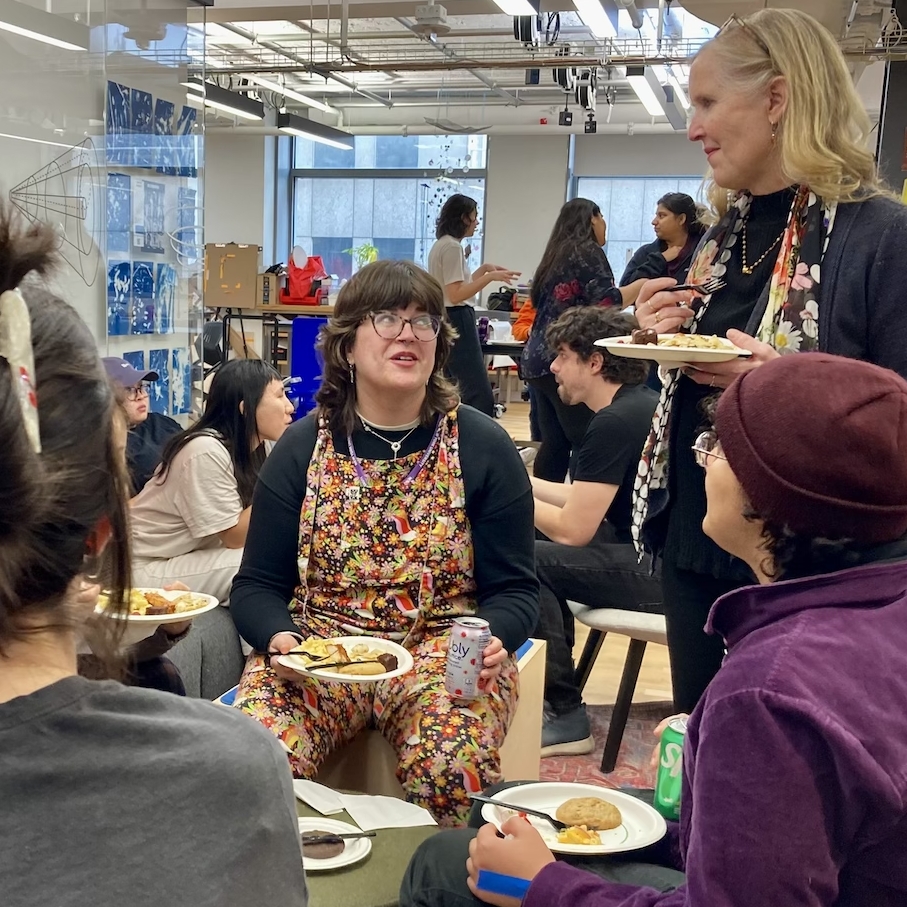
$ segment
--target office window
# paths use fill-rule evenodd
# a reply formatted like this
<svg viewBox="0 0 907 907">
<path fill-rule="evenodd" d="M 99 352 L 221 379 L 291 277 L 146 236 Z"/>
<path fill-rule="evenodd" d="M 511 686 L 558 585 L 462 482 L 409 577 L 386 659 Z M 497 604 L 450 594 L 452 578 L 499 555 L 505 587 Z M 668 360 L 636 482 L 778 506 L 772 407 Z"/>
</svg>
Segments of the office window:
<svg viewBox="0 0 907 907">
<path fill-rule="evenodd" d="M 615 279 L 619 281 L 629 259 L 640 246 L 652 242 L 655 238 L 652 223 L 658 199 L 669 192 L 684 192 L 699 201 L 702 181 L 701 176 L 679 177 L 652 177 L 577 177 L 575 197 L 584 197 L 598 203 L 607 225 L 607 240 L 605 250 L 615 275 Z"/>
</svg>

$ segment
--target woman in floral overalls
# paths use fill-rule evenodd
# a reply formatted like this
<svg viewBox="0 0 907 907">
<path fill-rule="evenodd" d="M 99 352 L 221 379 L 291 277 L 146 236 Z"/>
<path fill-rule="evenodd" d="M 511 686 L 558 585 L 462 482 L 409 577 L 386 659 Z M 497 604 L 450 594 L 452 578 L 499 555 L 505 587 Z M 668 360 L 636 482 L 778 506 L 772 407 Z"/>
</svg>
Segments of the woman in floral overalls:
<svg viewBox="0 0 907 907">
<path fill-rule="evenodd" d="M 466 817 L 469 795 L 500 779 L 499 751 L 516 705 L 518 675 L 512 654 L 533 630 L 539 605 L 534 567 L 531 488 L 514 444 L 490 418 L 462 405 L 442 373 L 454 335 L 443 319 L 443 293 L 438 282 L 412 263 L 385 261 L 366 266 L 345 285 L 320 342 L 325 369 L 316 411 L 292 426 L 267 461 L 256 489 L 244 558 L 231 595 L 231 609 L 240 633 L 253 646 L 235 703 L 270 728 L 288 746 L 295 775 L 312 778 L 327 755 L 367 727 L 377 727 L 399 754 L 398 777 L 409 800 L 430 809 L 440 822 L 453 825 Z M 288 651 L 310 636 L 328 638 L 360 634 L 398 640 L 414 655 L 415 670 L 395 679 L 357 685 L 313 680 L 278 665 L 271 655 Z M 484 654 L 480 697 L 470 702 L 454 702 L 444 689 L 446 645 L 453 619 L 469 613 L 488 619 L 493 637 Z"/>
</svg>

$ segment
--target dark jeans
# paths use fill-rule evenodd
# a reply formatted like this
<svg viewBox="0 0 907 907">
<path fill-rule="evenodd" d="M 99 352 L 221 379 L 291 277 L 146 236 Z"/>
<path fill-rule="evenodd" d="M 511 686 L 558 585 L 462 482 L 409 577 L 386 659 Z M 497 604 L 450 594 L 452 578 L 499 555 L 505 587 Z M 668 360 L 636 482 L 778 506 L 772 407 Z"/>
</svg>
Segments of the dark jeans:
<svg viewBox="0 0 907 907">
<path fill-rule="evenodd" d="M 473 307 L 467 305 L 447 306 L 446 311 L 448 319 L 459 335 L 453 345 L 445 373 L 457 383 L 462 402 L 473 407 L 489 416 L 494 418 L 494 397 L 479 340 Z"/>
<path fill-rule="evenodd" d="M 537 442 L 541 442 L 541 430 L 539 424 L 538 412 L 536 400 L 537 393 L 531 385 L 527 387 L 529 402 L 529 416 L 530 440 Z"/>
<path fill-rule="evenodd" d="M 582 706 L 582 696 L 574 680 L 573 646 L 575 641 L 574 618 L 567 604 L 567 599 L 595 608 L 610 608 L 662 613 L 660 579 L 648 575 L 648 567 L 639 565 L 633 544 L 618 542 L 611 529 L 606 523 L 587 546 L 575 547 L 544 540 L 536 541 L 536 562 L 540 585 L 540 619 L 534 636 L 547 640 L 545 698 L 556 715 L 563 715 Z"/>
<path fill-rule="evenodd" d="M 671 559 L 663 559 L 661 577 L 675 710 L 692 713 L 705 690 L 720 667 L 724 656 L 724 642 L 720 635 L 706 635 L 704 628 L 711 607 L 718 598 L 743 584 L 738 580 L 717 579 L 712 576 L 678 568 Z"/>
<path fill-rule="evenodd" d="M 530 378 L 527 383 L 534 392 L 533 401 L 537 414 L 541 443 L 532 471 L 536 477 L 553 482 L 562 482 L 567 474 L 572 450 L 580 446 L 593 413 L 585 404 L 567 405 L 562 402 L 557 392 L 556 378 L 550 373 L 538 378 Z"/>
<path fill-rule="evenodd" d="M 475 837 L 477 829 L 485 823 L 481 816 L 481 804 L 474 804 L 467 828 L 444 831 L 425 841 L 413 856 L 402 882 L 399 903 L 400 907 L 475 907 L 484 903 L 471 894 L 466 884 L 466 863 L 470 841 Z M 654 888 L 662 892 L 671 892 L 684 883 L 685 876 L 676 870 L 645 860 L 649 849 L 624 855 L 607 855 L 584 857 L 557 855 L 559 859 L 614 883 Z M 524 782 L 509 782 L 490 787 L 485 793 L 489 795 Z M 652 791 L 625 790 L 626 792 L 652 803 Z"/>
</svg>

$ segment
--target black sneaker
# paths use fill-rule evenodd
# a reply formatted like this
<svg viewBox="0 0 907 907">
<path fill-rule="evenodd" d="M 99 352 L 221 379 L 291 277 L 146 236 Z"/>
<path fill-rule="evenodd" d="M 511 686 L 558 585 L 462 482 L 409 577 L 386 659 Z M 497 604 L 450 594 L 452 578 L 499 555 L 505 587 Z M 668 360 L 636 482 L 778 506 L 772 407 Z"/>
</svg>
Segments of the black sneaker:
<svg viewBox="0 0 907 907">
<path fill-rule="evenodd" d="M 545 715 L 543 720 L 541 757 L 560 755 L 581 755 L 591 753 L 594 749 L 594 740 L 585 706 L 580 707 L 562 716 Z"/>
</svg>

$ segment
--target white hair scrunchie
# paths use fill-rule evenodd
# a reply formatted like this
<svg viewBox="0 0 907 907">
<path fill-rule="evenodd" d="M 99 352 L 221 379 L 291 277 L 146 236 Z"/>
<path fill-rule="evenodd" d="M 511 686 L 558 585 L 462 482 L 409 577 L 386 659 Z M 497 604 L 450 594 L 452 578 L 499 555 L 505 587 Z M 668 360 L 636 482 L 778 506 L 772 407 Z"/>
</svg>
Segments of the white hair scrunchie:
<svg viewBox="0 0 907 907">
<path fill-rule="evenodd" d="M 28 439 L 36 453 L 41 453 L 41 446 L 36 391 L 35 372 L 30 315 L 19 289 L 5 291 L 0 297 L 0 356 L 7 361 L 11 374 L 14 392 L 18 398 Z"/>
</svg>

